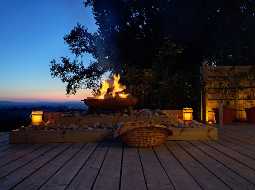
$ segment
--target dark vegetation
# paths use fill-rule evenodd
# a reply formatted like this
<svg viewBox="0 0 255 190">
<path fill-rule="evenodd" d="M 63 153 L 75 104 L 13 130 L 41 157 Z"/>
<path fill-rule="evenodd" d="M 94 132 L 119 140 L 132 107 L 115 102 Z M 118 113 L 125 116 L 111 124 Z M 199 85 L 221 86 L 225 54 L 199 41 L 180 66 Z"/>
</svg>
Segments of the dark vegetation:
<svg viewBox="0 0 255 190">
<path fill-rule="evenodd" d="M 85 0 L 84 5 L 91 7 L 99 30 L 95 33 L 89 33 L 84 26 L 78 24 L 63 38 L 76 58 L 62 57 L 60 61 L 52 60 L 51 71 L 52 76 L 60 78 L 66 85 L 66 94 L 75 94 L 81 88 L 97 89 L 103 74 L 108 71 L 121 74 L 123 81 L 127 86 L 128 91 L 139 99 L 139 107 L 162 108 L 179 108 L 192 106 L 199 116 L 200 106 L 200 99 L 201 79 L 200 68 L 201 64 L 220 65 L 243 65 L 255 63 L 255 0 L 235 0 L 231 1 L 219 0 L 192 0 L 188 1 L 180 0 L 141 0 L 137 1 L 129 0 Z M 83 58 L 84 54 L 91 54 L 95 60 L 87 64 Z"/>
</svg>

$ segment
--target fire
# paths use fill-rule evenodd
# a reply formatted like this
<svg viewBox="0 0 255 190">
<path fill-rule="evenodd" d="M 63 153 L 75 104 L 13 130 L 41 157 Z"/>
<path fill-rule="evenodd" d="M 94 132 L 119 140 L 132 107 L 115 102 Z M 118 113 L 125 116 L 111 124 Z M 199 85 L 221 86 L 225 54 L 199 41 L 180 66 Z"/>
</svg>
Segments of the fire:
<svg viewBox="0 0 255 190">
<path fill-rule="evenodd" d="M 107 80 L 103 81 L 101 88 L 99 90 L 100 93 L 99 94 L 96 98 L 99 99 L 104 99 L 108 97 L 111 98 L 117 98 L 115 97 L 122 98 L 128 98 L 128 93 L 127 95 L 124 91 L 126 88 L 126 86 L 119 83 L 120 77 L 120 75 L 118 74 L 114 74 L 112 80 Z"/>
<path fill-rule="evenodd" d="M 105 96 L 107 92 L 110 87 L 110 85 L 108 81 L 103 81 L 101 88 L 99 89 L 100 93 L 98 97 L 96 98 L 100 99 L 104 99 L 104 95 Z"/>
</svg>

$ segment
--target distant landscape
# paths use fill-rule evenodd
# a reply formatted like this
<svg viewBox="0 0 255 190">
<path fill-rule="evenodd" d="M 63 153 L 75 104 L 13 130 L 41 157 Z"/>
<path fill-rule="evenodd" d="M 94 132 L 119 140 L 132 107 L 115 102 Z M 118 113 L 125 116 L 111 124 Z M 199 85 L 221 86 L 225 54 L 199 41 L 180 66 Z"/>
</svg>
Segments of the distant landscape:
<svg viewBox="0 0 255 190">
<path fill-rule="evenodd" d="M 25 126 L 29 124 L 31 120 L 30 119 L 30 115 L 32 111 L 33 110 L 54 111 L 82 111 L 87 110 L 87 107 L 83 104 L 85 103 L 77 101 L 63 102 L 47 102 L 43 101 L 35 102 L 26 102 L 4 101 L 0 101 L 0 131 L 11 131 L 9 130 L 20 128 L 21 126 Z"/>
</svg>

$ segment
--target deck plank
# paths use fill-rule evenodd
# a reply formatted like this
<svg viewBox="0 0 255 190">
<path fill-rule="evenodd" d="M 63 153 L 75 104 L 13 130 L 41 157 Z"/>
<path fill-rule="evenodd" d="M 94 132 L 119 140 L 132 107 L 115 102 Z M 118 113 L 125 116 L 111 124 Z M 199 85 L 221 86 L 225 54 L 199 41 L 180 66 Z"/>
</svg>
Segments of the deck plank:
<svg viewBox="0 0 255 190">
<path fill-rule="evenodd" d="M 224 135 L 231 136 L 234 138 L 242 140 L 245 142 L 253 144 L 255 144 L 255 140 L 254 127 L 253 125 L 252 127 L 248 125 L 245 126 L 241 125 L 237 126 L 233 125 L 234 126 L 224 126 L 226 127 L 221 130 L 221 136 L 226 136 Z"/>
<path fill-rule="evenodd" d="M 169 152 L 165 146 L 161 146 L 157 148 L 155 148 L 155 151 L 158 157 L 166 171 L 168 175 L 171 179 L 174 186 L 176 190 L 181 190 L 194 189 L 198 190 L 202 188 L 199 185 L 189 173 L 185 170 L 177 159 Z"/>
<path fill-rule="evenodd" d="M 121 164 L 123 148 L 121 144 L 119 143 L 113 143 L 115 144 L 111 144 L 110 147 L 109 151 L 107 154 L 101 170 L 100 171 L 98 176 L 92 189 L 101 190 L 118 190 L 120 185 L 120 180 L 121 174 L 120 176 L 121 170 Z"/>
<path fill-rule="evenodd" d="M 238 142 L 228 138 L 222 137 L 220 141 L 217 143 L 221 144 L 221 145 L 238 152 L 239 153 L 245 156 L 247 156 L 253 159 L 255 159 L 255 151 L 254 146 L 248 145 L 244 145 L 246 144 L 240 143 Z"/>
<path fill-rule="evenodd" d="M 11 148 L 17 147 L 15 146 L 17 145 L 13 145 L 6 143 L 8 144 L 2 144 L 4 145 L 0 146 L 0 158 L 2 154 L 3 155 L 6 154 L 2 152 L 4 152 Z"/>
<path fill-rule="evenodd" d="M 9 133 L 5 132 L 7 133 L 2 133 L 0 136 L 0 143 L 4 142 L 9 141 Z"/>
<path fill-rule="evenodd" d="M 7 132 L 0 132 L 0 139 L 3 135 L 4 136 L 9 133 Z"/>
<path fill-rule="evenodd" d="M 181 142 L 177 144 L 179 144 L 181 145 L 183 149 L 184 149 L 198 161 L 202 164 L 216 176 L 221 179 L 232 189 L 254 189 L 255 187 L 254 185 L 248 182 L 232 171 L 225 167 L 222 163 L 218 162 L 214 159 L 202 152 L 191 144 L 187 142 Z"/>
<path fill-rule="evenodd" d="M 70 161 L 60 170 L 53 176 L 51 178 L 48 182 L 41 187 L 41 190 L 61 190 L 66 189 L 68 185 L 73 179 L 82 167 L 87 161 L 88 160 L 95 149 L 97 145 L 97 143 L 89 143 L 84 147 L 83 147 L 81 151 L 73 157 L 74 158 Z"/>
<path fill-rule="evenodd" d="M 139 152 L 142 164 L 144 171 L 144 173 L 148 189 L 150 190 L 159 189 L 157 190 L 170 189 L 174 189 L 174 188 L 166 173 L 165 174 L 165 170 L 162 168 L 160 163 L 152 149 L 139 149 Z"/>
<path fill-rule="evenodd" d="M 0 147 L 2 147 L 8 144 L 9 144 L 9 140 L 4 140 L 0 142 Z"/>
<path fill-rule="evenodd" d="M 66 189 L 67 190 L 87 190 L 91 189 L 92 186 L 96 179 L 104 161 L 106 156 L 109 149 L 109 145 L 108 147 L 107 144 L 103 143 L 97 147 L 95 151 L 91 156 L 87 162 L 87 163 L 83 165 L 77 174 L 73 179 Z"/>
<path fill-rule="evenodd" d="M 255 172 L 251 169 L 240 163 L 235 160 L 232 159 L 224 154 L 221 153 L 211 147 L 206 145 L 206 144 L 199 142 L 190 142 L 194 145 L 199 149 L 205 153 L 209 156 L 221 163 L 228 168 L 233 171 L 237 174 L 245 179 L 249 182 L 255 185 Z"/>
<path fill-rule="evenodd" d="M 255 127 L 251 125 L 228 125 L 219 129 L 219 141 L 213 142 L 191 141 L 169 142 L 165 145 L 151 149 L 140 149 L 125 147 L 123 148 L 120 144 L 106 142 L 97 144 L 93 143 L 85 145 L 77 144 L 19 145 L 10 144 L 6 141 L 8 134 L 2 133 L 0 136 L 5 138 L 0 144 L 0 190 L 15 189 L 71 190 L 108 189 L 132 190 L 163 189 L 173 189 L 177 190 L 192 189 L 232 189 L 236 190 L 249 189 L 255 189 Z"/>
<path fill-rule="evenodd" d="M 44 184 L 58 171 L 74 157 L 81 149 L 84 145 L 80 144 L 74 144 L 57 157 L 51 161 L 46 165 L 38 170 L 14 188 L 16 190 L 25 190 L 23 189 L 35 190 L 39 188 Z"/>
<path fill-rule="evenodd" d="M 61 144 L 56 148 L 46 154 L 43 155 L 39 158 L 38 159 L 33 161 L 24 167 L 19 169 L 7 176 L 4 176 L 6 177 L 0 179 L 1 188 L 4 189 L 8 189 L 13 188 L 18 184 L 27 178 L 31 175 L 49 162 L 60 154 L 64 152 L 70 145 L 65 144 Z"/>
<path fill-rule="evenodd" d="M 139 157 L 138 152 L 139 151 L 135 148 L 131 148 L 125 147 L 123 155 L 122 175 L 121 182 L 121 190 L 130 190 L 128 189 L 137 190 L 145 190 L 147 189 L 144 177 L 142 168 Z"/>
<path fill-rule="evenodd" d="M 3 157 L 5 157 L 9 155 L 17 152 L 18 151 L 24 150 L 30 147 L 31 149 L 31 145 L 25 144 L 15 144 L 17 145 L 13 145 L 11 149 L 7 149 L 9 150 L 7 151 L 4 150 L 4 153 L 0 152 L 0 159 Z M 9 145 L 11 144 L 6 144 L 0 147 L 0 148 L 5 149 L 7 147 L 9 146 L 7 145 L 11 146 Z"/>
<path fill-rule="evenodd" d="M 21 146 L 17 149 L 10 149 L 2 155 L 0 157 L 0 167 L 2 167 L 10 163 L 27 155 L 28 154 L 30 154 L 35 151 L 39 149 L 39 148 L 43 146 L 38 144 L 36 145 L 27 145 Z"/>
<path fill-rule="evenodd" d="M 255 160 L 249 157 L 245 156 L 241 154 L 236 151 L 233 150 L 226 147 L 221 144 L 214 142 L 202 142 L 222 153 L 242 164 L 254 170 L 255 173 Z"/>
<path fill-rule="evenodd" d="M 233 139 L 238 142 L 243 143 L 245 144 L 254 146 L 255 145 L 255 141 L 252 139 L 250 139 L 240 134 L 233 133 L 231 131 L 227 132 L 223 132 L 225 133 L 220 135 L 223 136 Z"/>
<path fill-rule="evenodd" d="M 28 164 L 32 161 L 38 158 L 44 154 L 45 154 L 49 151 L 57 146 L 58 145 L 54 146 L 48 145 L 46 146 L 44 146 L 29 154 L 28 154 L 22 158 L 21 158 L 10 163 L 0 168 L 0 178 L 1 178 L 8 175 L 13 172 L 19 168 L 20 168 Z"/>
<path fill-rule="evenodd" d="M 224 189 L 231 189 L 223 183 L 223 181 L 216 177 L 198 162 L 195 160 L 179 146 L 174 142 L 168 142 L 167 145 L 170 151 L 174 154 L 177 159 L 179 159 L 183 166 L 184 167 L 188 170 L 200 185 L 205 189 L 213 189 L 211 190 L 219 189 L 223 190 Z"/>
</svg>

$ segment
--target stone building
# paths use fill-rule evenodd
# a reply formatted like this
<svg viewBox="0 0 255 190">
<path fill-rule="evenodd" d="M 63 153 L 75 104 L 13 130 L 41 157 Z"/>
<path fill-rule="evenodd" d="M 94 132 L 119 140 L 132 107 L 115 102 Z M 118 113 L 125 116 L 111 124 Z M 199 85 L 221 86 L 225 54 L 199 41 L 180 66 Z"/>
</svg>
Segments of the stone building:
<svg viewBox="0 0 255 190">
<path fill-rule="evenodd" d="M 234 120 L 239 121 L 246 121 L 247 119 L 246 109 L 250 108 L 255 107 L 255 70 L 254 66 L 212 66 L 205 65 L 201 68 L 203 85 L 202 91 L 201 116 L 204 121 L 208 121 L 213 122 L 214 118 L 217 119 L 219 107 L 222 104 L 225 110 L 230 109 L 234 112 Z"/>
</svg>

